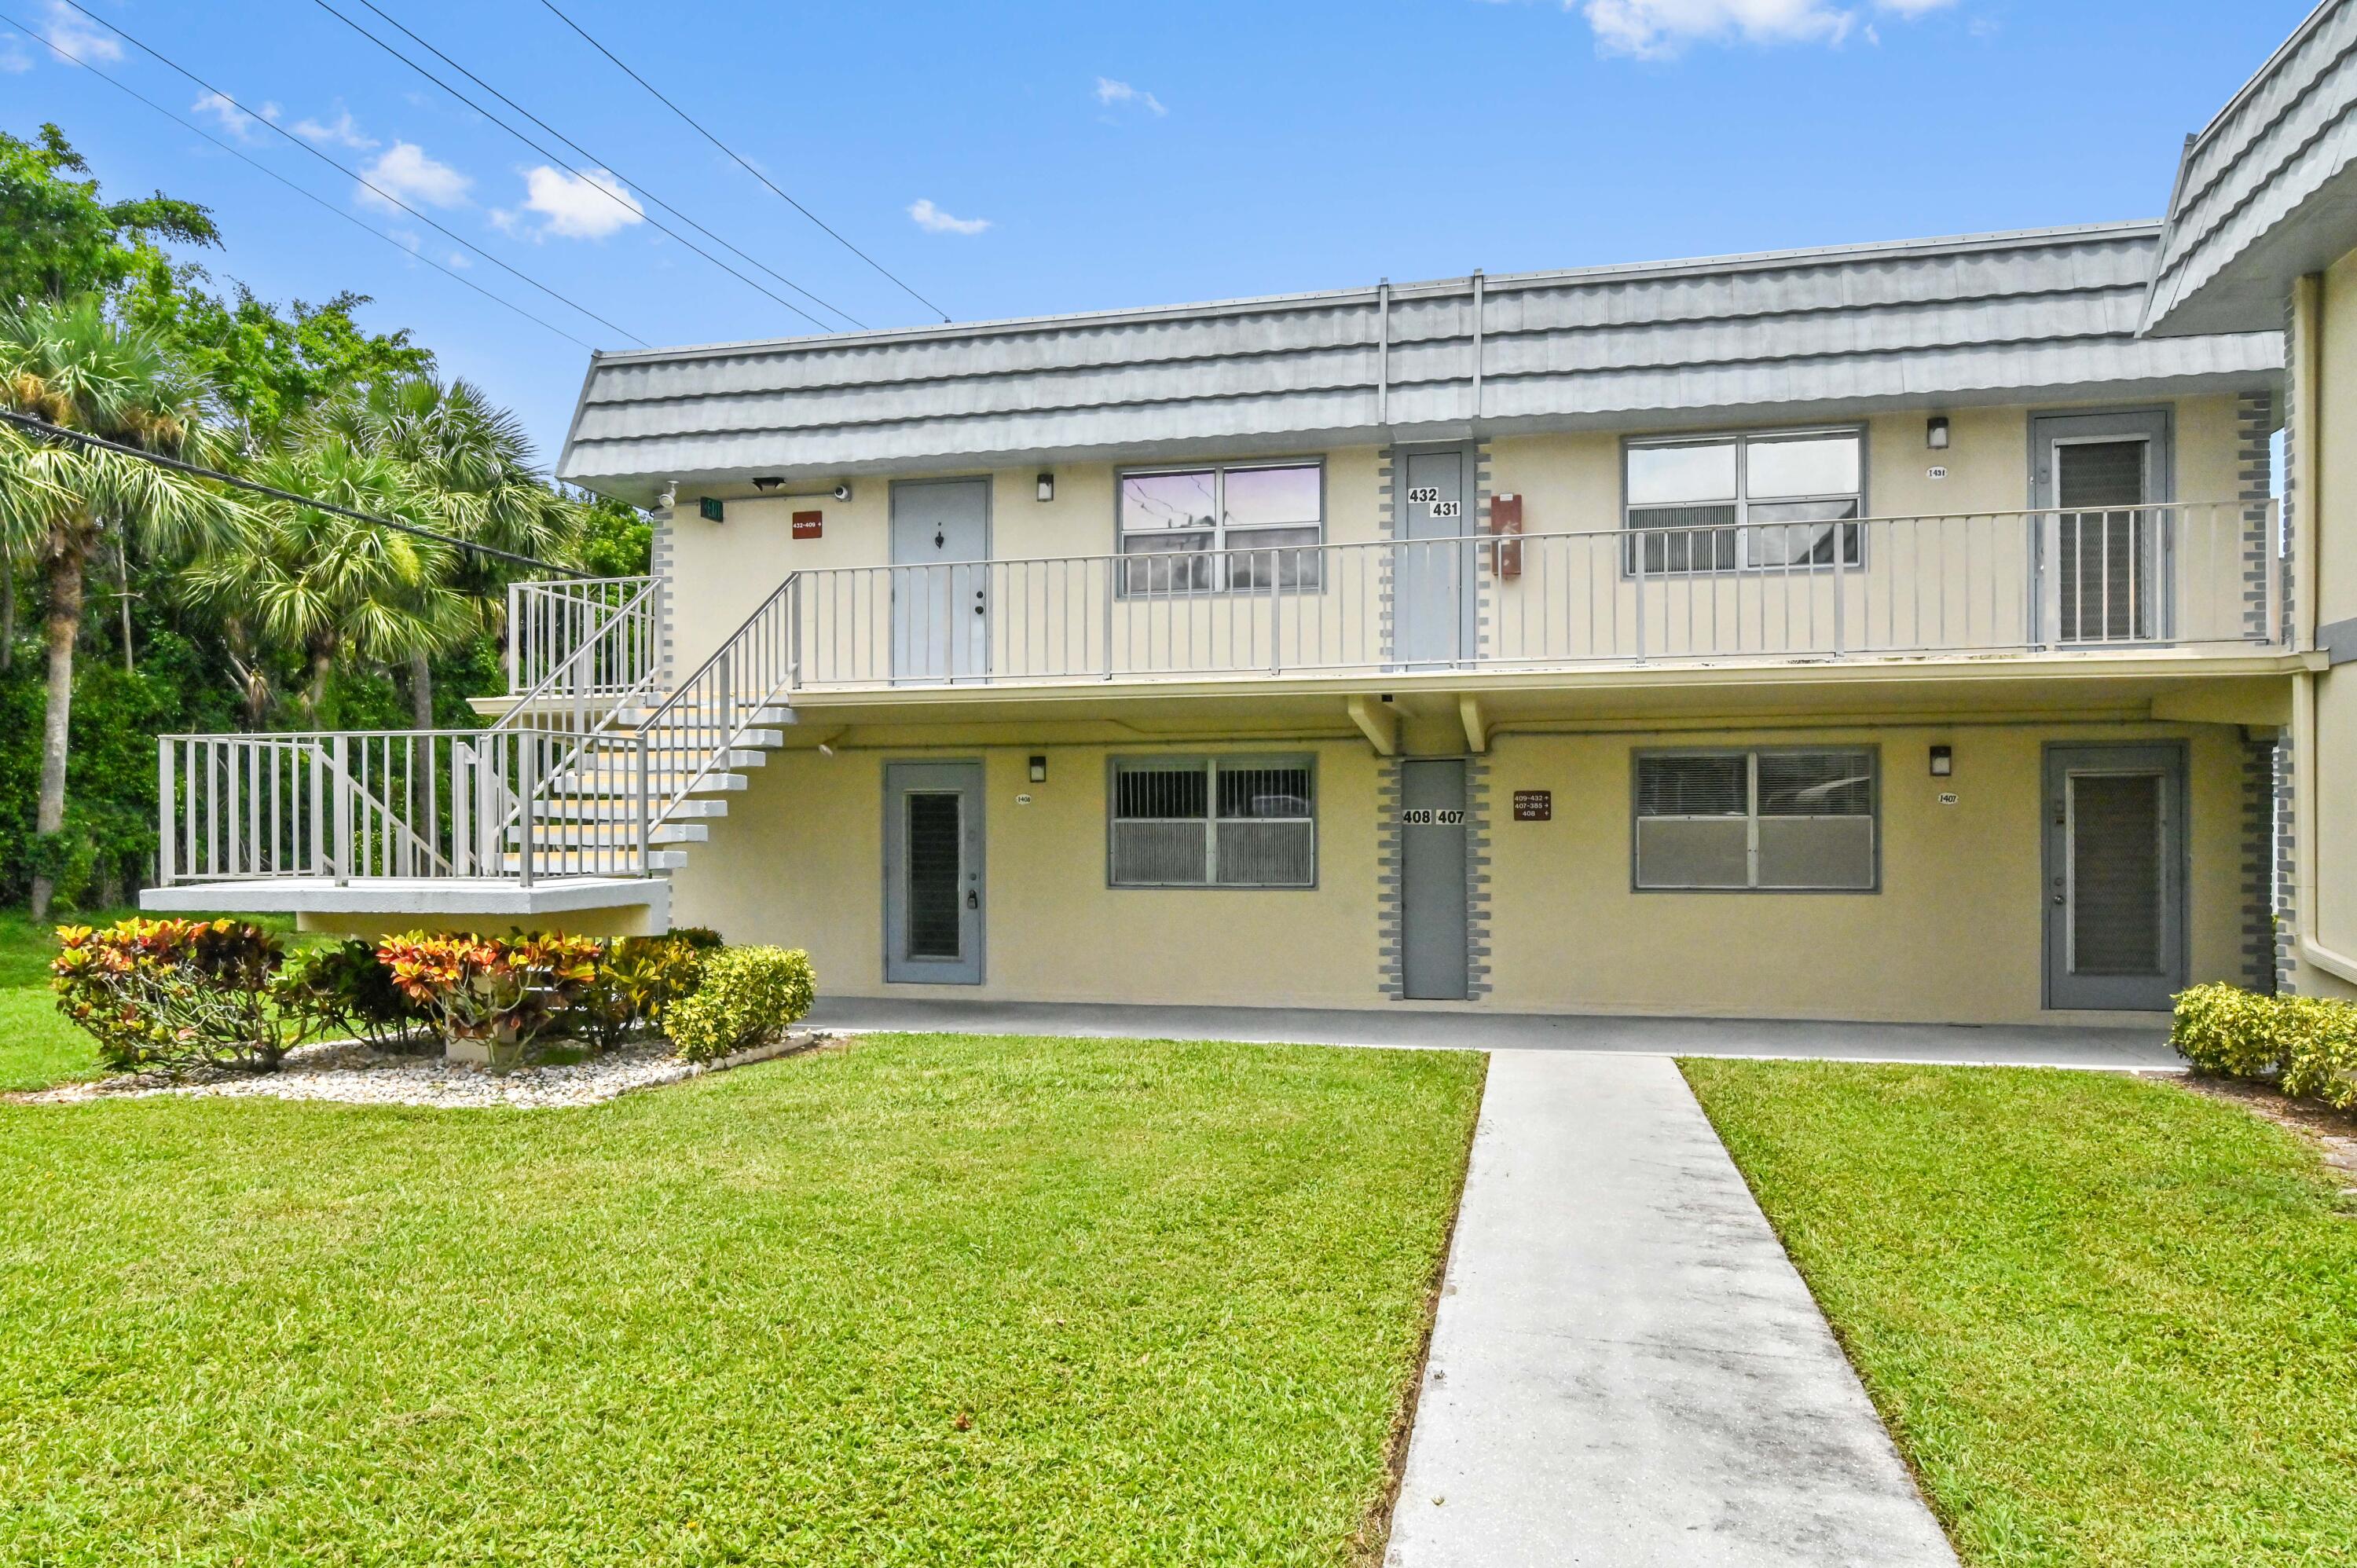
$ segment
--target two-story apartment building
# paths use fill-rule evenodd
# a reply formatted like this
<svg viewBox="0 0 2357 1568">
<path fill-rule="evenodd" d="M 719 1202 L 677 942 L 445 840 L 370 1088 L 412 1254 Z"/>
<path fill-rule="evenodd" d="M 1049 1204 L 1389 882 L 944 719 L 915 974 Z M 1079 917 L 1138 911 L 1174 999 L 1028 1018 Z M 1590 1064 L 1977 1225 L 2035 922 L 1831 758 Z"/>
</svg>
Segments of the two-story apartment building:
<svg viewBox="0 0 2357 1568">
<path fill-rule="evenodd" d="M 165 744 L 166 906 L 291 907 L 317 926 L 695 923 L 810 948 L 828 991 L 1005 998 L 1985 1021 L 2147 1015 L 2190 980 L 2272 982 L 2276 746 L 2311 669 L 2287 618 L 2268 454 L 2281 403 L 2283 341 L 2272 320 L 2141 332 L 2164 242 L 2160 224 L 2128 224 L 1362 288 L 1217 304 L 615 354 L 592 360 L 559 475 L 659 512 L 653 581 L 528 587 L 515 602 L 518 693 L 490 731 L 436 736 L 191 737 Z"/>
<path fill-rule="evenodd" d="M 2286 438 L 2290 642 L 2314 653 L 2295 678 L 2292 723 L 2286 741 L 2280 850 L 2282 980 L 2302 993 L 2357 996 L 2357 676 L 2343 670 L 2357 655 L 2357 3 L 2326 0 L 2186 148 L 2146 315 L 2145 332 L 2160 336 L 2283 328 L 2288 355 Z"/>
</svg>

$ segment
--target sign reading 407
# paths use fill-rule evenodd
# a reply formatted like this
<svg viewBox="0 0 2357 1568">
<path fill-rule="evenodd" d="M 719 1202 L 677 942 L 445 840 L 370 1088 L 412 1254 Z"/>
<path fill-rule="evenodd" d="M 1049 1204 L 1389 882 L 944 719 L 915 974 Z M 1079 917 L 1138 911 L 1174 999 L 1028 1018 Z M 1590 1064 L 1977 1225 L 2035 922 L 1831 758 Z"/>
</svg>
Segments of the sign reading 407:
<svg viewBox="0 0 2357 1568">
<path fill-rule="evenodd" d="M 1460 503 L 1455 499 L 1442 499 L 1437 486 L 1413 487 L 1406 492 L 1409 504 L 1420 504 L 1427 507 L 1430 516 L 1437 518 L 1455 518 L 1460 514 Z"/>
<path fill-rule="evenodd" d="M 1460 809 L 1410 808 L 1400 811 L 1398 820 L 1403 825 L 1449 826 L 1462 825 L 1467 821 L 1467 812 Z"/>
</svg>

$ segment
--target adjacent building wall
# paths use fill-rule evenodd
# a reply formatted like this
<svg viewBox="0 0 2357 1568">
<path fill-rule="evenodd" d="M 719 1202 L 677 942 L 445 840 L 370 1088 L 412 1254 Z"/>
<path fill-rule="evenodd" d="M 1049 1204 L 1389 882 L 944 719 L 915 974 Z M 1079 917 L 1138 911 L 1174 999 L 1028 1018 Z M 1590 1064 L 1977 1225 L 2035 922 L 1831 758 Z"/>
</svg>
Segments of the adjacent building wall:
<svg viewBox="0 0 2357 1568">
<path fill-rule="evenodd" d="M 1482 1005 L 1505 1010 L 2003 1022 L 2042 1015 L 2041 755 L 2046 744 L 2185 738 L 2190 746 L 2190 947 L 2194 979 L 2244 979 L 2247 876 L 2245 749 L 2239 730 L 2213 725 L 1971 724 L 1672 733 L 1504 734 L 1484 759 L 1488 803 Z M 932 756 L 985 758 L 987 834 L 986 984 L 977 988 L 893 986 L 890 993 L 1017 999 L 1364 1007 L 1432 1005 L 1389 1002 L 1383 943 L 1381 803 L 1391 764 L 1355 741 L 1158 749 L 1313 752 L 1319 792 L 1318 886 L 1310 890 L 1131 889 L 1106 886 L 1106 748 L 1094 746 L 777 753 L 676 878 L 674 918 L 716 926 L 730 938 L 809 947 L 828 993 L 881 995 L 883 775 L 888 759 Z M 1631 889 L 1631 754 L 1640 746 L 1824 742 L 1878 746 L 1883 779 L 1881 890 L 1873 894 L 1637 893 Z M 1516 789 L 1553 789 L 1551 822 L 1498 821 Z M 1927 776 L 1928 746 L 1954 747 L 1953 779 Z M 1048 782 L 1028 782 L 1026 756 L 1047 755 Z"/>
</svg>

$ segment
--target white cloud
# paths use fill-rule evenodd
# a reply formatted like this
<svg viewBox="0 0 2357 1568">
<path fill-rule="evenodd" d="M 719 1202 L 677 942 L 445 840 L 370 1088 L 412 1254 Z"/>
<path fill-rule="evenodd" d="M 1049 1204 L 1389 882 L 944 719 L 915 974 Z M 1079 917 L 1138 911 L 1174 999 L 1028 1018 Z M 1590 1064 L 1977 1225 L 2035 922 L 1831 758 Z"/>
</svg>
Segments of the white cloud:
<svg viewBox="0 0 2357 1568">
<path fill-rule="evenodd" d="M 122 60 L 123 46 L 111 32 L 105 31 L 61 0 L 47 0 L 48 21 L 36 29 L 66 63 Z"/>
<path fill-rule="evenodd" d="M 296 134 L 316 143 L 329 144 L 360 150 L 372 150 L 380 145 L 378 141 L 362 134 L 354 117 L 348 109 L 341 109 L 335 122 L 326 123 L 315 117 L 307 117 L 295 123 L 291 128 Z"/>
<path fill-rule="evenodd" d="M 524 210 L 539 214 L 543 220 L 536 237 L 554 236 L 575 239 L 603 239 L 620 230 L 643 221 L 644 207 L 612 174 L 599 167 L 578 177 L 544 165 L 527 170 Z M 516 213 L 494 213 L 494 220 L 501 228 L 512 230 Z"/>
<path fill-rule="evenodd" d="M 18 74 L 30 70 L 34 63 L 31 56 L 26 49 L 21 37 L 14 32 L 0 33 L 0 74 Z"/>
<path fill-rule="evenodd" d="M 1689 42 L 1738 40 L 1754 44 L 1812 42 L 1839 44 L 1859 29 L 1868 10 L 1911 20 L 1950 5 L 1953 0 L 1871 0 L 1870 5 L 1846 5 L 1835 0 L 1564 0 L 1566 8 L 1582 12 L 1593 30 L 1602 51 L 1651 59 L 1674 57 Z M 1877 38 L 1870 23 L 1865 23 L 1865 36 L 1871 41 Z"/>
<path fill-rule="evenodd" d="M 942 210 L 929 199 L 920 199 L 907 209 L 909 215 L 921 228 L 930 232 L 966 235 L 979 234 L 991 227 L 991 220 L 985 219 L 960 219 Z"/>
<path fill-rule="evenodd" d="M 1158 117 L 1168 114 L 1167 107 L 1151 92 L 1142 91 L 1126 82 L 1100 76 L 1096 80 L 1094 95 L 1100 104 L 1108 107 L 1129 105 L 1143 109 Z"/>
<path fill-rule="evenodd" d="M 238 141 L 251 144 L 255 138 L 256 117 L 241 107 L 232 100 L 216 91 L 207 91 L 191 105 L 191 113 L 208 115 L 215 119 L 222 130 Z"/>
<path fill-rule="evenodd" d="M 355 199 L 366 207 L 391 208 L 390 197 L 411 206 L 454 207 L 464 203 L 472 179 L 451 166 L 433 159 L 415 144 L 397 140 L 361 172 L 368 183 L 356 188 Z"/>
</svg>

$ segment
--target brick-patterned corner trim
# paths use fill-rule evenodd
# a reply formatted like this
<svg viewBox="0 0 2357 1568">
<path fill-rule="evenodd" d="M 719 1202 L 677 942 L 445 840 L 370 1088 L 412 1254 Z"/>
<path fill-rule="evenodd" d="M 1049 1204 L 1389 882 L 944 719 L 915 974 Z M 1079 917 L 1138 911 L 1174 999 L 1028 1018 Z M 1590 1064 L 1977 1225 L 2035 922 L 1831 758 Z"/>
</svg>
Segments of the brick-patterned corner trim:
<svg viewBox="0 0 2357 1568">
<path fill-rule="evenodd" d="M 2275 396 L 2270 391 L 2240 392 L 2236 400 L 2237 471 L 2243 539 L 2244 630 L 2248 640 L 2271 641 L 2267 619 L 2269 555 L 2273 548 L 2268 524 L 2273 486 L 2271 439 L 2275 424 Z"/>
<path fill-rule="evenodd" d="M 1401 511 L 1397 491 L 1405 464 L 1397 448 L 1386 445 L 1379 453 L 1378 484 L 1380 539 L 1390 543 L 1398 540 Z M 1385 660 L 1394 645 L 1395 604 L 1394 599 L 1396 551 L 1387 549 L 1382 552 L 1378 568 L 1376 631 L 1377 648 L 1384 652 Z"/>
<path fill-rule="evenodd" d="M 2276 746 L 2271 738 L 2245 740 L 2242 762 L 2244 915 L 2243 962 L 2244 984 L 2265 994 L 2276 992 L 2279 981 L 2276 897 Z"/>
<path fill-rule="evenodd" d="M 1401 758 L 1387 758 L 1379 768 L 1377 784 L 1378 857 L 1377 876 L 1378 992 L 1391 1002 L 1405 999 L 1405 933 L 1403 871 L 1403 829 L 1400 820 L 1403 789 Z"/>
<path fill-rule="evenodd" d="M 656 626 L 659 665 L 662 688 L 668 693 L 675 683 L 673 620 L 676 582 L 673 512 L 667 508 L 651 512 L 651 574 L 658 582 Z"/>
<path fill-rule="evenodd" d="M 2295 940 L 2298 903 L 2303 893 L 2297 881 L 2297 846 L 2293 742 L 2287 734 L 2277 740 L 2273 748 L 2273 815 L 2274 874 L 2271 902 L 2273 918 L 2272 946 L 2274 956 L 2275 989 L 2282 994 L 2296 994 L 2298 965 Z"/>
<path fill-rule="evenodd" d="M 1467 758 L 1467 872 L 1469 1001 L 1483 1001 L 1491 992 L 1491 758 L 1478 754 Z"/>
<path fill-rule="evenodd" d="M 1494 555 L 1477 543 L 1473 548 L 1475 587 L 1474 655 L 1477 660 L 1485 659 L 1490 651 L 1491 628 L 1493 621 L 1492 599 L 1501 585 L 1495 573 L 1482 570 L 1480 564 L 1483 559 L 1494 560 Z M 1474 471 L 1475 501 L 1473 514 L 1473 530 L 1477 540 L 1491 537 L 1491 516 L 1492 491 L 1491 452 L 1490 443 L 1485 438 L 1470 445 Z"/>
</svg>

